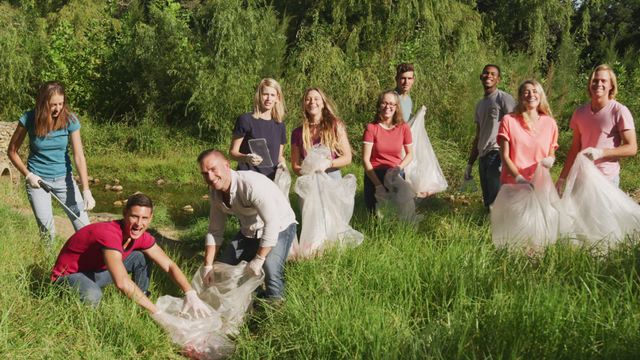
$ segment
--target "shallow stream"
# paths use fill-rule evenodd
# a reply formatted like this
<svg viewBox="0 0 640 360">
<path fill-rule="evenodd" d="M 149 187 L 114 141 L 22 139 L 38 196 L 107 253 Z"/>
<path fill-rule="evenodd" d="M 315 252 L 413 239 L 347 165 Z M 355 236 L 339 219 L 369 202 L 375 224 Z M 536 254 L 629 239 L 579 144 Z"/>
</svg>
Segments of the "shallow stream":
<svg viewBox="0 0 640 360">
<path fill-rule="evenodd" d="M 151 197 L 157 210 L 156 217 L 165 209 L 169 220 L 177 227 L 189 226 L 197 217 L 208 216 L 208 199 L 202 196 L 207 194 L 206 185 L 202 185 L 167 183 L 159 184 L 154 180 L 146 182 L 133 182 L 105 180 L 100 179 L 98 183 L 92 182 L 91 187 L 92 193 L 96 201 L 96 206 L 92 213 L 106 213 L 121 214 L 126 198 L 135 192 L 140 191 Z M 112 191 L 115 185 L 122 186 L 122 191 Z M 189 205 L 193 210 L 183 209 Z"/>
</svg>

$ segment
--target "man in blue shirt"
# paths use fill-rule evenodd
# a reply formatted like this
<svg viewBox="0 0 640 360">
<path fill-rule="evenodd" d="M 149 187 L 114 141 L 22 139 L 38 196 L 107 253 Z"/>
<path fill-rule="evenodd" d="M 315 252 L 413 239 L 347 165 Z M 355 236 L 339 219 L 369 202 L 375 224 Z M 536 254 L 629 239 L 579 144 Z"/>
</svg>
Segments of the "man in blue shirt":
<svg viewBox="0 0 640 360">
<path fill-rule="evenodd" d="M 414 68 L 412 64 L 408 63 L 402 63 L 397 66 L 396 77 L 396 92 L 399 96 L 401 108 L 404 120 L 408 121 L 412 115 L 413 107 L 413 103 L 409 93 L 415 81 Z"/>
</svg>

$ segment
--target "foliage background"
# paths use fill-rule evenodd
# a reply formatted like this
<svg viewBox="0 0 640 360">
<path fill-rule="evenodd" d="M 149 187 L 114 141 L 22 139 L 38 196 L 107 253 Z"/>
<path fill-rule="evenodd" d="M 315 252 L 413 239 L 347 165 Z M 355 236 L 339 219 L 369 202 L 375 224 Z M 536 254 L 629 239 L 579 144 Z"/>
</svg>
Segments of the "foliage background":
<svg viewBox="0 0 640 360">
<path fill-rule="evenodd" d="M 35 89 L 44 80 L 58 79 L 67 85 L 69 98 L 75 110 L 102 124 L 120 123 L 142 127 L 123 142 L 126 150 L 156 153 L 169 150 L 173 147 L 151 136 L 163 126 L 180 130 L 215 144 L 226 144 L 236 116 L 250 110 L 256 84 L 262 77 L 273 77 L 283 84 L 288 111 L 287 119 L 290 129 L 300 122 L 300 96 L 307 86 L 321 86 L 336 102 L 356 148 L 365 123 L 371 120 L 376 94 L 394 86 L 394 66 L 402 61 L 415 63 L 417 79 L 412 95 L 416 105 L 426 105 L 430 113 L 427 127 L 436 146 L 446 152 L 466 152 L 473 129 L 470 118 L 475 103 L 482 93 L 477 77 L 483 65 L 490 62 L 503 66 L 503 88 L 513 93 L 523 78 L 536 77 L 544 83 L 560 126 L 565 131 L 572 111 L 585 99 L 585 78 L 592 67 L 604 61 L 613 65 L 620 77 L 621 99 L 637 115 L 640 109 L 640 98 L 635 95 L 640 90 L 639 25 L 640 1 L 589 0 L 585 1 L 511 1 L 369 0 L 365 1 L 257 0 L 129 0 L 0 0 L 0 78 L 3 82 L 0 92 L 4 105 L 0 110 L 0 119 L 13 120 L 33 105 Z"/>
<path fill-rule="evenodd" d="M 640 0 L 538 0 L 534 1 L 352 0 L 0 0 L 0 120 L 14 120 L 33 105 L 35 90 L 40 82 L 55 79 L 65 82 L 73 109 L 82 115 L 84 144 L 91 174 L 107 181 L 120 177 L 125 185 L 152 182 L 158 194 L 155 226 L 178 225 L 173 207 L 181 207 L 191 191 L 196 211 L 180 238 L 182 247 L 169 250 L 173 259 L 190 275 L 201 263 L 202 239 L 207 229 L 207 203 L 199 198 L 203 188 L 193 161 L 203 147 L 227 147 L 235 117 L 250 110 L 256 84 L 263 77 L 274 77 L 283 84 L 288 112 L 286 123 L 290 131 L 301 120 L 300 97 L 307 86 L 320 86 L 334 99 L 348 128 L 356 157 L 347 172 L 363 177 L 358 148 L 365 124 L 371 120 L 377 93 L 394 86 L 394 66 L 401 61 L 415 63 L 417 79 L 412 95 L 415 104 L 428 107 L 427 129 L 453 193 L 437 196 L 421 206 L 426 219 L 415 227 L 389 220 L 371 221 L 358 200 L 352 225 L 368 239 L 357 249 L 327 252 L 322 258 L 287 265 L 288 297 L 285 306 L 251 314 L 237 340 L 236 358 L 633 358 L 640 354 L 640 252 L 636 243 L 599 258 L 585 250 L 554 245 L 539 259 L 495 250 L 490 238 L 490 225 L 476 192 L 470 204 L 456 193 L 473 134 L 472 111 L 483 90 L 477 77 L 485 63 L 498 63 L 503 71 L 502 88 L 513 93 L 521 81 L 532 76 L 543 82 L 561 131 L 560 163 L 572 141 L 568 121 L 577 106 L 586 101 L 586 78 L 596 64 L 610 63 L 619 75 L 619 100 L 640 117 Z M 46 280 L 56 254 L 43 251 L 30 210 L 23 190 L 0 182 L 0 258 L 0 353 L 5 358 L 181 358 L 166 336 L 140 309 L 110 286 L 100 307 L 92 312 Z M 620 183 L 625 191 L 640 188 L 638 159 L 627 159 Z M 154 272 L 153 295 L 180 293 L 164 274 Z M 158 178 L 168 179 L 173 189 L 155 187 Z M 94 187 L 97 200 L 103 204 L 105 193 Z"/>
</svg>

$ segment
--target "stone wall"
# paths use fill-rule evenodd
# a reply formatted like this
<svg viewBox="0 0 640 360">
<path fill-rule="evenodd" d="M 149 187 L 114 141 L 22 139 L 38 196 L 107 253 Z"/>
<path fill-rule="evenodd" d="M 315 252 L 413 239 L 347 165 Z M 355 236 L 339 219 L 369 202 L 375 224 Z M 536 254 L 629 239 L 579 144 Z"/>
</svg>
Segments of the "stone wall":
<svg viewBox="0 0 640 360">
<path fill-rule="evenodd" d="M 11 180 L 17 182 L 19 179 L 19 173 L 11 163 L 7 156 L 7 150 L 11 137 L 13 134 L 18 123 L 19 122 L 4 122 L 0 121 L 0 174 L 3 178 L 7 177 Z M 27 141 L 29 139 L 24 139 Z"/>
</svg>

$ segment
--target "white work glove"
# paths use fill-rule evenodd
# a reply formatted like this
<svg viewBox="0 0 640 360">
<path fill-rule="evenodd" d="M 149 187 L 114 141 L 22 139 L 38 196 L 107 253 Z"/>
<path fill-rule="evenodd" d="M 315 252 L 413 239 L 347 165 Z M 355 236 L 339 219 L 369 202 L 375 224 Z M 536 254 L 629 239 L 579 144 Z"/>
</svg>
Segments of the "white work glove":
<svg viewBox="0 0 640 360">
<path fill-rule="evenodd" d="M 259 164 L 263 161 L 262 157 L 256 154 L 250 153 L 245 155 L 245 162 L 246 162 L 254 166 L 260 165 Z"/>
<path fill-rule="evenodd" d="M 82 196 L 83 196 L 84 210 L 87 211 L 91 210 L 95 207 L 96 203 L 95 200 L 92 195 L 91 191 L 88 189 L 84 190 L 83 189 Z"/>
<path fill-rule="evenodd" d="M 565 179 L 563 178 L 558 178 L 558 179 L 555 184 L 555 187 L 559 195 L 562 196 L 563 190 L 564 192 Z"/>
<path fill-rule="evenodd" d="M 595 161 L 603 157 L 603 153 L 602 149 L 591 147 L 589 147 L 582 151 L 582 152 L 585 156 L 593 161 Z"/>
<path fill-rule="evenodd" d="M 473 165 L 468 163 L 465 169 L 464 176 L 464 180 L 467 181 L 472 179 L 472 169 Z"/>
<path fill-rule="evenodd" d="M 531 182 L 529 181 L 521 175 L 519 175 L 521 174 L 517 175 L 515 179 L 517 184 L 526 184 L 532 186 Z"/>
<path fill-rule="evenodd" d="M 266 258 L 262 256 L 257 254 L 254 258 L 254 259 L 249 262 L 247 266 L 247 268 L 251 270 L 256 276 L 260 276 L 264 262 L 265 262 Z"/>
<path fill-rule="evenodd" d="M 39 188 L 41 187 L 39 183 L 41 181 L 42 181 L 41 177 L 31 172 L 30 172 L 26 175 L 26 179 L 28 182 L 30 187 L 33 188 Z"/>
<path fill-rule="evenodd" d="M 321 159 L 315 164 L 314 169 L 315 172 L 323 172 L 329 168 L 331 167 L 331 160 L 329 159 Z"/>
<path fill-rule="evenodd" d="M 201 278 L 205 287 L 208 287 L 213 284 L 213 265 L 204 265 L 201 274 Z"/>
<path fill-rule="evenodd" d="M 553 166 L 555 161 L 555 157 L 544 157 L 540 162 L 545 168 L 549 169 Z"/>
<path fill-rule="evenodd" d="M 383 185 L 379 185 L 375 187 L 375 198 L 379 200 L 385 200 L 387 197 L 388 193 L 386 189 Z"/>
<path fill-rule="evenodd" d="M 212 311 L 207 306 L 198 296 L 195 290 L 191 289 L 185 293 L 185 295 L 181 312 L 189 314 L 191 310 L 196 318 L 201 317 L 205 317 L 211 315 Z"/>
</svg>

